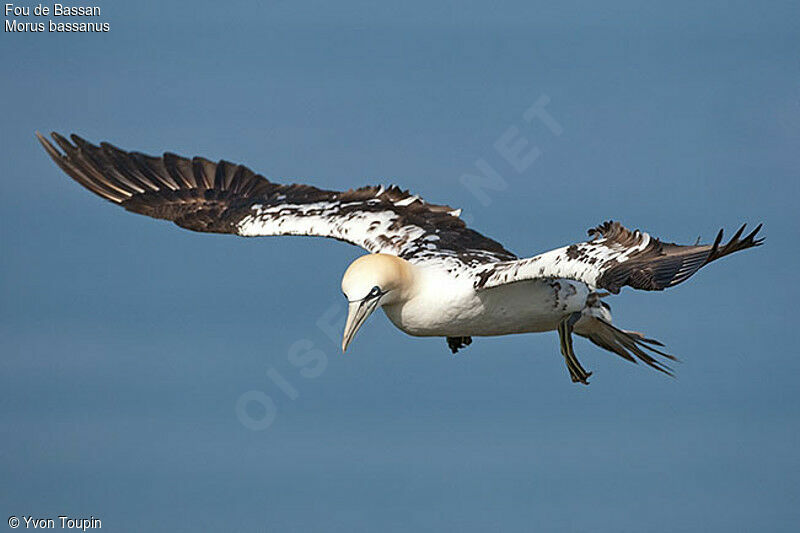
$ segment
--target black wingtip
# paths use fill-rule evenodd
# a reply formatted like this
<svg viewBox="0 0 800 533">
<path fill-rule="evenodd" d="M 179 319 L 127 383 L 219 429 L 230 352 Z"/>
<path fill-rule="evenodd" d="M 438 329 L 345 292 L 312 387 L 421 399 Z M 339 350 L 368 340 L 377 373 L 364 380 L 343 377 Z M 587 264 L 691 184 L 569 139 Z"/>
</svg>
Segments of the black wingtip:
<svg viewBox="0 0 800 533">
<path fill-rule="evenodd" d="M 723 238 L 724 233 L 724 229 L 720 229 L 716 237 L 712 246 L 711 253 L 715 253 L 718 249 L 721 242 Z"/>
<path fill-rule="evenodd" d="M 77 147 L 85 149 L 88 148 L 93 149 L 97 149 L 97 146 L 93 144 L 74 133 L 70 134 L 70 138 L 73 144 Z"/>
<path fill-rule="evenodd" d="M 736 241 L 740 238 L 744 231 L 747 225 L 746 223 L 739 228 L 732 238 L 731 241 Z"/>
<path fill-rule="evenodd" d="M 60 157 L 61 154 L 59 153 L 48 139 L 37 130 L 35 133 L 37 139 L 48 154 L 53 158 Z"/>
<path fill-rule="evenodd" d="M 763 226 L 761 222 L 754 230 L 742 239 L 742 236 L 746 228 L 747 224 L 743 224 L 729 241 L 720 247 L 723 233 L 721 229 L 712 246 L 708 256 L 704 264 L 708 264 L 710 262 L 738 251 L 753 247 L 760 246 L 764 241 L 763 237 L 757 238 L 759 232 Z"/>
<path fill-rule="evenodd" d="M 751 242 L 753 246 L 758 246 L 762 245 L 766 238 L 762 237 L 756 239 L 756 237 L 763 226 L 763 223 L 759 223 L 755 229 L 743 239 L 746 242 Z"/>
</svg>

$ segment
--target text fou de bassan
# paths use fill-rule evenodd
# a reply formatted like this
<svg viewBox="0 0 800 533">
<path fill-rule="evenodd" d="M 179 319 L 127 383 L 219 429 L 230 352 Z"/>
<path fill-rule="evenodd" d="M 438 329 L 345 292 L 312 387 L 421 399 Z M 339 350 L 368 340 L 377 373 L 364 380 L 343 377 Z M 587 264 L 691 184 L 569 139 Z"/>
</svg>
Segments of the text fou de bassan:
<svg viewBox="0 0 800 533">
<path fill-rule="evenodd" d="M 56 33 L 73 32 L 110 32 L 110 23 L 93 21 L 87 22 L 77 22 L 73 21 L 63 22 L 52 19 L 46 21 L 35 21 L 19 20 L 23 17 L 75 17 L 96 18 L 101 15 L 101 8 L 97 6 L 70 6 L 58 3 L 50 5 L 22 6 L 5 2 L 4 7 L 5 20 L 4 31 L 20 33 L 33 32 L 52 32 Z"/>
</svg>

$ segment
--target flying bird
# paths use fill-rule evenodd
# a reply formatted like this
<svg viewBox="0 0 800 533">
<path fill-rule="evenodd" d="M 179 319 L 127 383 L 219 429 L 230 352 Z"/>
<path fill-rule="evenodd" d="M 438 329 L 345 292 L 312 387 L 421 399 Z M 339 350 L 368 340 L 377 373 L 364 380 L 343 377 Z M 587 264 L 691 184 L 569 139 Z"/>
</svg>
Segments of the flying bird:
<svg viewBox="0 0 800 533">
<path fill-rule="evenodd" d="M 471 229 L 460 219 L 460 210 L 430 203 L 398 187 L 368 186 L 341 192 L 300 184 L 285 185 L 272 182 L 242 165 L 196 157 L 189 159 L 170 153 L 157 157 L 125 151 L 105 142 L 97 146 L 73 134 L 70 140 L 53 132 L 54 143 L 37 133 L 38 139 L 55 163 L 75 181 L 99 196 L 132 212 L 172 221 L 182 228 L 200 232 L 227 233 L 246 237 L 288 235 L 329 237 L 356 245 L 370 252 L 349 264 L 340 284 L 349 306 L 341 348 L 345 351 L 362 324 L 380 307 L 395 326 L 411 336 L 444 336 L 453 354 L 472 343 L 472 337 L 558 331 L 561 351 L 572 381 L 587 384 L 589 376 L 574 352 L 572 334 L 577 334 L 633 363 L 639 361 L 671 376 L 668 360 L 675 360 L 658 341 L 613 325 L 610 306 L 602 299 L 626 286 L 647 291 L 660 291 L 683 282 L 708 263 L 735 252 L 760 245 L 759 226 L 744 237 L 744 224 L 726 244 L 721 229 L 712 244 L 681 245 L 668 243 L 610 220 L 588 231 L 589 240 L 521 259 L 497 242 Z"/>
</svg>

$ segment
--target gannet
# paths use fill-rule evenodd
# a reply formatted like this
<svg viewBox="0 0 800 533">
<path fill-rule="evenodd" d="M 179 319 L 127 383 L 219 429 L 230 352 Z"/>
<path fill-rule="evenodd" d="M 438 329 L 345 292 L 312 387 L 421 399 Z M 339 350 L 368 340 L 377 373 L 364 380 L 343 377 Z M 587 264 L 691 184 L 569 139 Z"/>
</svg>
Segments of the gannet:
<svg viewBox="0 0 800 533">
<path fill-rule="evenodd" d="M 92 192 L 135 213 L 169 221 L 192 231 L 231 234 L 247 237 L 285 235 L 329 237 L 362 247 L 368 252 L 348 265 L 340 284 L 349 307 L 341 345 L 344 352 L 368 317 L 380 307 L 395 326 L 409 335 L 443 337 L 454 354 L 472 342 L 472 337 L 558 331 L 560 350 L 573 382 L 587 384 L 590 375 L 576 358 L 571 335 L 575 333 L 631 362 L 641 361 L 660 372 L 673 375 L 666 361 L 677 359 L 662 350 L 663 344 L 638 332 L 621 329 L 612 324 L 610 307 L 602 298 L 619 292 L 623 286 L 655 292 L 681 283 L 711 261 L 763 243 L 757 236 L 761 225 L 744 237 L 745 224 L 723 245 L 721 229 L 712 244 L 681 245 L 663 242 L 639 230 L 632 231 L 611 220 L 589 230 L 589 240 L 521 259 L 496 242 L 467 227 L 456 208 L 430 203 L 396 186 L 367 186 L 342 192 L 326 190 L 303 184 L 278 185 L 244 166 L 222 160 L 215 163 L 199 156 L 189 159 L 167 152 L 161 158 L 122 150 L 106 142 L 96 146 L 73 134 L 69 140 L 53 132 L 54 144 L 37 132 L 37 137 L 54 162 L 73 179 Z"/>
</svg>

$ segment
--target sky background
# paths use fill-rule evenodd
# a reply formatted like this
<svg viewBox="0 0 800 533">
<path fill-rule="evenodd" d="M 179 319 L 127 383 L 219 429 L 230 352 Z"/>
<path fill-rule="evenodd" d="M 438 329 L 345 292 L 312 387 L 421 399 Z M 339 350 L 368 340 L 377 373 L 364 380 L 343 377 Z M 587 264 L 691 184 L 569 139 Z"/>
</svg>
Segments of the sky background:
<svg viewBox="0 0 800 533">
<path fill-rule="evenodd" d="M 800 169 L 800 11 L 797 2 L 672 2 L 662 7 L 636 2 L 403 2 L 200 2 L 101 2 L 110 34 L 2 34 L 0 101 L 0 509 L 2 516 L 96 516 L 109 531 L 171 530 L 366 531 L 794 531 L 800 518 L 800 362 L 796 331 Z M 345 356 L 337 348 L 344 309 L 340 274 L 363 251 L 332 240 L 292 238 L 252 239 L 196 234 L 106 204 L 61 174 L 35 141 L 35 130 L 69 132 L 151 154 L 169 151 L 241 162 L 270 177 L 336 189 L 394 181 L 434 202 L 460 207 L 476 228 L 523 257 L 584 239 L 586 229 L 611 218 L 668 240 L 690 243 L 744 223 L 765 223 L 766 245 L 714 264 L 665 294 L 625 291 L 611 300 L 616 324 L 660 338 L 681 359 L 675 380 L 576 340 L 576 351 L 593 376 L 589 388 L 571 384 L 554 333 L 479 339 L 454 358 L 443 340 L 408 338 L 376 312 Z M 517 173 L 494 149 L 495 141 L 512 126 L 542 153 L 529 168 Z M 477 196 L 459 181 L 483 158 L 502 176 L 506 188 Z M 293 345 L 322 351 L 327 363 L 308 378 L 287 357 Z M 540 97 L 562 130 L 521 117 Z M 256 401 L 237 411 L 240 398 L 268 398 L 276 408 L 268 429 L 251 429 L 269 414 Z"/>
</svg>

